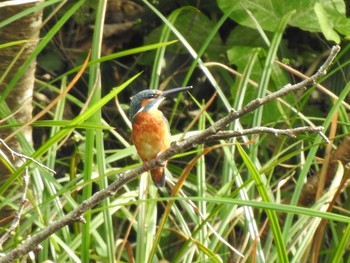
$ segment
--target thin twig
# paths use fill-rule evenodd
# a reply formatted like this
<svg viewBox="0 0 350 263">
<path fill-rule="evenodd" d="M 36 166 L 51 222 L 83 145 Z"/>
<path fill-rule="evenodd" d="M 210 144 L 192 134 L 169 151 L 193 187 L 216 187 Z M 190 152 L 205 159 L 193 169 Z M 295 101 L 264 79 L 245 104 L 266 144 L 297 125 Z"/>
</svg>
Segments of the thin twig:
<svg viewBox="0 0 350 263">
<path fill-rule="evenodd" d="M 213 135 L 207 138 L 207 142 L 211 141 L 222 140 L 230 139 L 234 137 L 239 137 L 254 134 L 259 134 L 268 133 L 276 135 L 276 136 L 281 135 L 285 135 L 290 137 L 295 138 L 297 134 L 305 132 L 310 133 L 318 133 L 323 130 L 323 126 L 312 127 L 308 126 L 304 126 L 302 127 L 295 128 L 289 129 L 278 129 L 266 127 L 257 127 L 249 129 L 246 129 L 238 131 L 220 131 Z"/>
<path fill-rule="evenodd" d="M 306 77 L 308 76 L 295 69 L 279 61 L 275 61 L 278 65 L 292 73 L 294 75 L 300 78 L 304 79 L 308 78 Z M 318 83 L 316 83 L 315 86 L 321 93 L 325 94 L 335 101 L 339 99 L 338 96 L 328 89 L 322 85 Z M 342 105 L 348 110 L 350 110 L 350 105 L 345 101 L 341 101 Z"/>
<path fill-rule="evenodd" d="M 23 159 L 29 160 L 33 162 L 42 168 L 47 170 L 54 174 L 56 174 L 56 172 L 52 169 L 48 167 L 37 161 L 31 157 L 25 155 L 20 153 L 18 153 L 10 148 L 5 142 L 4 140 L 0 138 L 0 144 L 1 142 L 10 153 L 11 153 L 12 157 L 16 156 Z"/>
<path fill-rule="evenodd" d="M 205 143 L 207 139 L 227 127 L 231 122 L 263 105 L 276 99 L 285 96 L 290 93 L 298 90 L 305 89 L 307 86 L 315 84 L 316 80 L 325 75 L 327 70 L 340 50 L 340 46 L 334 46 L 331 51 L 329 56 L 324 63 L 314 75 L 294 85 L 288 84 L 279 90 L 268 95 L 262 98 L 259 98 L 251 102 L 241 109 L 236 111 L 232 111 L 225 117 L 217 121 L 211 126 L 200 133 L 189 138 L 184 141 L 174 144 L 167 150 L 157 156 L 157 160 L 150 160 L 147 166 L 147 170 L 153 169 L 176 154 L 183 152 L 199 144 Z M 121 187 L 130 181 L 135 179 L 138 175 L 146 171 L 145 166 L 141 166 L 131 170 L 125 174 L 120 175 L 120 178 L 113 182 L 105 189 L 99 191 L 89 198 L 85 200 L 75 209 L 66 215 L 52 223 L 38 233 L 29 238 L 24 242 L 0 258 L 0 263 L 6 262 L 10 262 L 27 254 L 34 249 L 43 241 L 62 228 L 74 222 L 84 222 L 83 214 L 98 204 L 103 200 L 114 195 Z"/>
</svg>

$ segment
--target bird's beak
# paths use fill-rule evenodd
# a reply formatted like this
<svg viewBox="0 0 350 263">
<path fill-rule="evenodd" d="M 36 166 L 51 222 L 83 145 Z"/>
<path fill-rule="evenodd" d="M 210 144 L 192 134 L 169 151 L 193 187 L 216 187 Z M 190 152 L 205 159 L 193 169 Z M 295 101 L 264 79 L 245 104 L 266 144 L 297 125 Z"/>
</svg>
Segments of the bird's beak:
<svg viewBox="0 0 350 263">
<path fill-rule="evenodd" d="M 168 90 L 162 92 L 162 96 L 166 97 L 167 96 L 171 94 L 174 94 L 187 90 L 194 88 L 191 86 L 187 86 L 185 87 L 180 87 Z"/>
</svg>

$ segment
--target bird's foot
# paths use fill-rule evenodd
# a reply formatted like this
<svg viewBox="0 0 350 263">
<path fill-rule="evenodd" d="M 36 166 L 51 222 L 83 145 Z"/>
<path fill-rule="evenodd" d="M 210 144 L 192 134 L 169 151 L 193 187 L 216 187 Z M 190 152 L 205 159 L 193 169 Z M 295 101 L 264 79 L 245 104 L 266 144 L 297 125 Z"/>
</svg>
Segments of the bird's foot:
<svg viewBox="0 0 350 263">
<path fill-rule="evenodd" d="M 145 160 L 144 162 L 143 160 L 143 166 L 145 170 L 149 170 L 149 161 Z"/>
<path fill-rule="evenodd" d="M 161 153 L 162 152 L 158 153 L 154 159 L 156 161 L 157 165 L 162 167 L 166 166 L 166 162 L 161 162 L 163 161 L 159 160 L 159 156 Z M 149 170 L 149 161 L 151 160 L 144 160 L 143 162 L 143 166 L 145 170 Z"/>
<path fill-rule="evenodd" d="M 160 152 L 156 155 L 155 159 L 157 164 L 158 165 L 163 167 L 166 166 L 166 162 L 164 162 L 160 160 L 159 159 L 159 155 L 162 153 Z"/>
</svg>

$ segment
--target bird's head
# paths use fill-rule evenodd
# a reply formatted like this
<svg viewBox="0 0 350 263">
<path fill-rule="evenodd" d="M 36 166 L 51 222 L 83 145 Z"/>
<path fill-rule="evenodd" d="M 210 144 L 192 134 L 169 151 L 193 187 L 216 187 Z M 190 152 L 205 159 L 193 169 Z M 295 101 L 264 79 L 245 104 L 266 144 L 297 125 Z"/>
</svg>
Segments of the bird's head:
<svg viewBox="0 0 350 263">
<path fill-rule="evenodd" d="M 135 117 L 139 112 L 146 112 L 152 110 L 157 109 L 160 104 L 168 95 L 177 93 L 182 91 L 187 90 L 192 88 L 192 86 L 186 86 L 188 87 L 183 87 L 172 89 L 166 91 L 154 90 L 145 90 L 141 91 L 132 97 L 131 100 L 130 106 L 129 117 L 133 121 Z"/>
</svg>

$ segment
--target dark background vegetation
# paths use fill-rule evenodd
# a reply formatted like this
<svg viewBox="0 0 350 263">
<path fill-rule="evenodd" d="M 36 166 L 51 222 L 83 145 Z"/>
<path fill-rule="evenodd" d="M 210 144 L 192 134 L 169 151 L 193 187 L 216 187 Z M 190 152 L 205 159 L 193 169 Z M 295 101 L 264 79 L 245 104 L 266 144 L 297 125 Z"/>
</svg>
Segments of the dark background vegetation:
<svg viewBox="0 0 350 263">
<path fill-rule="evenodd" d="M 52 220 L 71 210 L 89 196 L 81 193 L 88 183 L 92 185 L 91 194 L 102 188 L 101 178 L 109 183 L 138 163 L 130 138 L 130 125 L 121 113 L 128 113 L 131 96 L 144 89 L 168 89 L 192 84 L 191 95 L 186 94 L 163 103 L 161 109 L 170 122 L 172 134 L 179 134 L 188 129 L 191 121 L 200 115 L 199 120 L 189 130 L 198 132 L 228 113 L 227 102 L 231 108 L 239 107 L 270 91 L 274 91 L 289 83 L 293 84 L 314 73 L 329 54 L 332 45 L 339 44 L 343 49 L 328 74 L 320 83 L 346 103 L 350 100 L 343 92 L 349 87 L 349 44 L 350 30 L 349 5 L 342 1 L 270 1 L 234 1 L 230 0 L 204 1 L 150 1 L 109 0 L 105 15 L 101 54 L 105 61 L 99 65 L 102 97 L 141 71 L 141 75 L 101 109 L 99 126 L 92 126 L 103 133 L 104 152 L 98 152 L 97 141 L 93 143 L 93 177 L 86 181 L 84 174 L 87 164 L 85 147 L 91 142 L 85 136 L 91 122 L 87 121 L 72 130 L 58 147 L 53 167 L 57 172 L 56 177 L 46 176 L 42 184 L 53 187 L 54 191 L 43 192 L 44 197 L 35 201 L 40 182 L 33 182 L 30 201 L 17 232 L 18 238 L 6 243 L 5 250 L 11 250 L 28 233 L 23 229 L 27 226 L 34 232 L 45 227 Z M 218 146 L 202 156 L 203 146 L 170 160 L 168 168 L 175 182 L 191 160 L 198 155 L 199 160 L 189 174 L 182 190 L 186 195 L 203 198 L 197 204 L 204 217 L 224 239 L 243 254 L 243 259 L 235 253 L 208 228 L 202 217 L 185 201 L 177 201 L 167 219 L 160 239 L 153 243 L 154 234 L 165 210 L 166 201 L 152 202 L 159 197 L 169 197 L 170 189 L 158 191 L 146 176 L 127 185 L 115 197 L 89 213 L 90 223 L 98 226 L 90 230 L 77 223 L 45 243 L 42 252 L 36 253 L 36 261 L 74 262 L 78 259 L 87 262 L 147 262 L 158 262 L 162 259 L 171 262 L 251 262 L 280 262 L 279 251 L 275 246 L 264 208 L 257 206 L 253 210 L 261 241 L 250 239 L 249 224 L 241 205 L 217 203 L 209 198 L 241 199 L 254 206 L 250 201 L 262 201 L 244 157 L 234 146 L 235 140 L 204 145 L 208 147 Z M 265 180 L 267 192 L 271 195 L 272 210 L 280 211 L 287 204 L 311 209 L 309 216 L 301 214 L 293 219 L 293 209 L 289 207 L 288 213 L 278 213 L 289 260 L 296 262 L 329 262 L 332 258 L 347 263 L 349 223 L 329 220 L 319 239 L 323 241 L 319 247 L 313 235 L 303 232 L 303 226 L 309 227 L 312 234 L 322 225 L 314 211 L 324 211 L 349 216 L 349 191 L 346 183 L 341 184 L 342 193 L 334 197 L 336 203 L 330 208 L 321 207 L 333 200 L 326 189 L 321 197 L 315 197 L 320 171 L 325 160 L 326 144 L 318 135 L 305 133 L 293 138 L 270 135 L 251 136 L 239 140 L 258 173 Z M 73 78 L 75 74 L 68 71 L 81 65 L 90 51 L 96 48 L 92 38 L 98 30 L 96 20 L 101 9 L 98 0 L 52 3 L 44 9 L 43 20 L 49 19 L 41 30 L 40 36 L 43 40 L 50 31 L 75 4 L 84 2 L 81 6 L 58 31 L 37 57 L 34 114 L 42 111 Z M 326 126 L 324 132 L 328 136 L 330 122 L 336 123 L 333 151 L 341 145 L 347 150 L 348 122 L 348 108 L 334 105 L 338 101 L 314 86 L 302 92 L 286 96 L 284 100 L 289 106 L 274 102 L 264 106 L 261 121 L 252 112 L 240 119 L 241 128 L 236 124 L 228 128 L 238 129 L 265 126 L 283 129 L 312 124 Z M 86 71 L 66 97 L 64 104 L 53 109 L 33 126 L 34 149 L 40 149 L 52 135 L 53 127 L 65 128 L 89 106 L 85 105 L 95 91 L 91 86 L 89 70 Z M 198 65 L 190 71 L 195 60 L 184 43 L 171 31 L 168 36 L 164 29 L 168 27 L 160 17 L 160 13 L 166 17 L 200 56 L 217 83 L 216 88 L 209 76 Z M 159 60 L 156 49 L 144 52 L 133 50 L 149 45 L 178 39 L 179 41 L 167 46 Z M 269 51 L 277 48 L 276 56 L 270 61 L 279 61 L 306 75 L 302 77 L 291 70 L 273 63 L 267 64 Z M 331 165 L 333 174 L 328 174 L 325 189 L 329 188 L 334 177 L 347 176 L 347 171 Z M 246 77 L 251 81 L 243 85 L 241 75 L 251 63 L 253 68 Z M 97 154 L 105 157 L 104 175 L 100 173 Z M 340 152 L 336 159 L 345 166 L 349 159 Z M 200 110 L 213 96 L 217 96 L 205 111 Z M 293 10 L 285 28 L 281 26 L 283 19 Z M 300 198 L 294 196 L 295 188 L 303 191 Z M 131 50 L 130 54 L 112 58 L 116 54 Z M 62 116 L 57 118 L 55 114 L 61 106 Z M 266 84 L 261 79 L 270 70 Z M 84 236 L 90 236 L 89 242 L 85 242 Z M 248 199 L 241 198 L 244 191 Z M 40 223 L 34 221 L 39 214 Z M 161 71 L 156 75 L 156 65 Z M 243 184 L 237 185 L 238 177 Z M 44 154 L 42 162 L 48 161 Z M 139 186 L 146 181 L 148 186 Z M 104 218 L 109 216 L 110 224 Z M 151 10 L 150 3 L 157 11 Z"/>
</svg>

